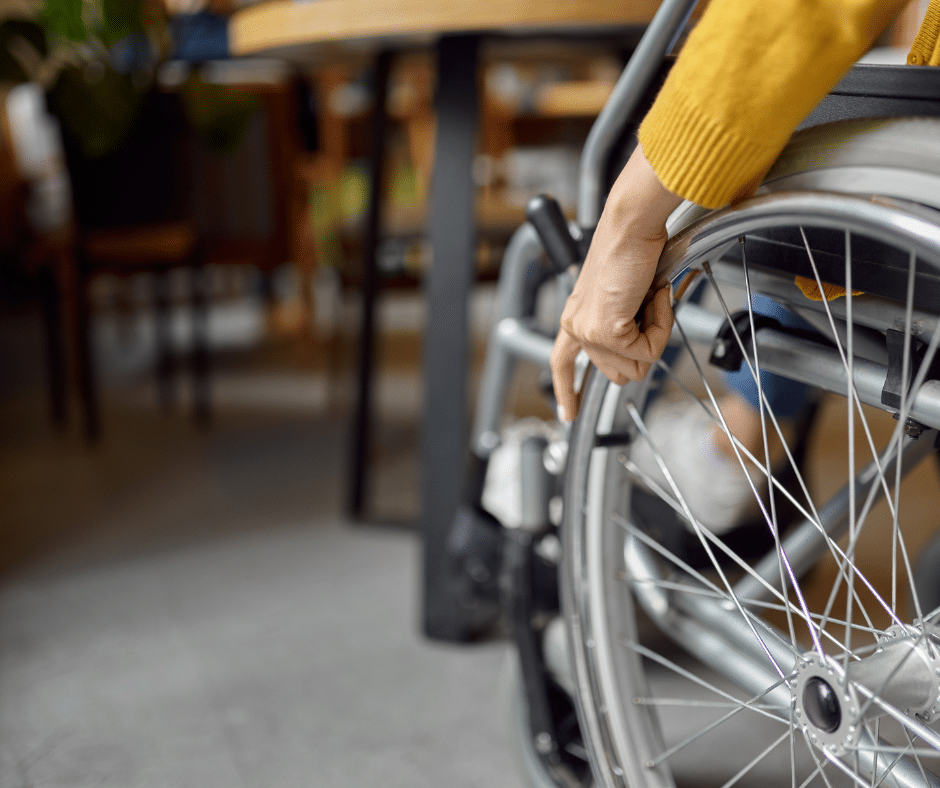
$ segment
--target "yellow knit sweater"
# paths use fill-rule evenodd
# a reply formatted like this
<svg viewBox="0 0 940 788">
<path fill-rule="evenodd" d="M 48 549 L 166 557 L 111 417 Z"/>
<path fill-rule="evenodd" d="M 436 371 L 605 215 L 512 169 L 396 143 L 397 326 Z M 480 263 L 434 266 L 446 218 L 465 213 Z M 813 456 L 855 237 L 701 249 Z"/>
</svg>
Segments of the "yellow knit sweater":
<svg viewBox="0 0 940 788">
<path fill-rule="evenodd" d="M 658 97 L 641 126 L 639 136 L 644 152 L 663 184 L 677 195 L 712 209 L 751 194 L 783 148 L 795 128 L 866 50 L 904 4 L 906 0 L 714 0 L 690 36 Z M 933 0 L 908 60 L 912 64 L 940 65 L 940 0 Z"/>
</svg>

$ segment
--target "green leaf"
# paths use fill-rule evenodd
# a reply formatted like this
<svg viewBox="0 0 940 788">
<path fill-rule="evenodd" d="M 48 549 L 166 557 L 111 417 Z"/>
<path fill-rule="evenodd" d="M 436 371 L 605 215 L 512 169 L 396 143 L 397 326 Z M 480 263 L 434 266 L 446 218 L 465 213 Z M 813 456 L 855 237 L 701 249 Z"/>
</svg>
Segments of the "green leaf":
<svg viewBox="0 0 940 788">
<path fill-rule="evenodd" d="M 62 36 L 73 41 L 86 41 L 89 37 L 89 32 L 86 27 L 82 12 L 83 8 L 83 0 L 46 0 L 40 16 L 41 23 L 46 30 L 52 34 Z"/>
<path fill-rule="evenodd" d="M 121 39 L 138 32 L 143 32 L 145 28 L 143 17 L 141 0 L 101 0 L 103 23 L 99 33 L 106 45 L 110 45 Z"/>
<path fill-rule="evenodd" d="M 211 149 L 219 153 L 229 152 L 238 147 L 251 120 L 258 108 L 257 102 L 253 97 L 225 86 L 206 82 L 193 72 L 182 86 L 182 94 L 187 115 L 191 124 Z"/>
<path fill-rule="evenodd" d="M 66 132 L 72 135 L 79 141 L 87 156 L 94 157 L 103 155 L 117 146 L 129 131 L 141 106 L 142 93 L 129 77 L 105 67 L 100 78 L 89 82 L 78 68 L 71 67 L 63 70 L 49 93 L 51 106 Z"/>
</svg>

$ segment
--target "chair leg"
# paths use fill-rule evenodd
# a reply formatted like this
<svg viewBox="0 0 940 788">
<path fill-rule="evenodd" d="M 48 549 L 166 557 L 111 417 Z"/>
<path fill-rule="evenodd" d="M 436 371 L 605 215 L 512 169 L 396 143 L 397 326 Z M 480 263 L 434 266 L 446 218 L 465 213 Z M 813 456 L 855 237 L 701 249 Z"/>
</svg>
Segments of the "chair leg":
<svg viewBox="0 0 940 788">
<path fill-rule="evenodd" d="M 153 290 L 155 314 L 155 346 L 158 402 L 161 409 L 167 413 L 173 410 L 175 402 L 174 359 L 172 345 L 172 316 L 170 306 L 170 290 L 169 271 L 155 271 L 153 282 Z"/>
<path fill-rule="evenodd" d="M 69 284 L 75 327 L 74 335 L 76 347 L 76 373 L 80 400 L 82 405 L 84 434 L 87 441 L 94 442 L 100 438 L 100 424 L 98 396 L 93 357 L 87 265 L 78 260 L 75 273 Z"/>
<path fill-rule="evenodd" d="M 210 404 L 208 314 L 208 280 L 206 267 L 202 263 L 198 263 L 190 269 L 192 306 L 192 353 L 191 362 L 193 405 L 193 417 L 198 424 L 208 424 L 210 417 Z"/>
<path fill-rule="evenodd" d="M 40 293 L 45 340 L 46 358 L 51 417 L 54 427 L 60 431 L 64 429 L 67 421 L 65 356 L 60 294 L 53 266 L 43 266 L 39 273 L 38 282 Z"/>
</svg>

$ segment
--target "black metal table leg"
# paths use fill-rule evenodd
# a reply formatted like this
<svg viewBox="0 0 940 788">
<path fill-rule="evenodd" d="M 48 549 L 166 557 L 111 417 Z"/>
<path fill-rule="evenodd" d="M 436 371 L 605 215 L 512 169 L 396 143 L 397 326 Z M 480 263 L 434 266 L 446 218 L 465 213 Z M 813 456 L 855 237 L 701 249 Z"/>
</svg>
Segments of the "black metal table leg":
<svg viewBox="0 0 940 788">
<path fill-rule="evenodd" d="M 372 383 L 375 339 L 374 311 L 378 290 L 376 256 L 379 241 L 383 183 L 383 167 L 388 120 L 387 107 L 388 82 L 392 57 L 391 51 L 383 51 L 377 56 L 374 69 L 374 104 L 371 128 L 370 151 L 370 188 L 363 247 L 363 275 L 361 287 L 362 307 L 360 321 L 360 338 L 357 380 L 357 397 L 354 411 L 349 462 L 347 511 L 352 518 L 361 518 L 368 491 L 367 466 L 368 443 L 371 430 Z"/>
<path fill-rule="evenodd" d="M 430 637 L 447 640 L 463 640 L 475 634 L 472 613 L 460 604 L 457 588 L 447 562 L 447 537 L 462 494 L 468 436 L 467 385 L 469 354 L 467 315 L 468 299 L 475 268 L 475 192 L 471 174 L 479 117 L 478 63 L 479 35 L 456 35 L 442 38 L 438 46 L 437 125 L 429 229 L 433 258 L 426 285 L 428 305 L 424 360 L 425 390 L 422 447 L 421 531 L 423 546 L 423 573 L 424 633 Z"/>
</svg>

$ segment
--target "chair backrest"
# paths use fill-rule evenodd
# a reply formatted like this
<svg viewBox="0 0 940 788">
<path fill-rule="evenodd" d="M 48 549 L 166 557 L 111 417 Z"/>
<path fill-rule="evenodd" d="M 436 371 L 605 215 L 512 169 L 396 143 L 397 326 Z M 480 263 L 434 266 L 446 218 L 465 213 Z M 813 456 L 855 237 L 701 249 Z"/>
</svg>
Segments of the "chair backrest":
<svg viewBox="0 0 940 788">
<path fill-rule="evenodd" d="M 154 89 L 144 94 L 141 106 L 129 131 L 117 146 L 101 156 L 89 156 L 77 136 L 69 131 L 68 122 L 62 122 L 64 152 L 72 189 L 75 218 L 81 229 L 96 229 L 179 220 L 185 216 L 187 204 L 183 138 L 186 130 L 185 118 L 180 97 L 177 93 Z"/>
<path fill-rule="evenodd" d="M 192 168 L 192 178 L 189 190 L 193 221 L 205 243 L 210 262 L 252 262 L 261 268 L 269 270 L 291 259 L 290 239 L 291 221 L 290 209 L 293 169 L 300 143 L 294 105 L 293 82 L 285 81 L 272 84 L 239 84 L 237 88 L 253 95 L 260 109 L 250 121 L 237 148 L 222 154 L 212 151 L 198 137 L 191 140 L 188 160 Z"/>
<path fill-rule="evenodd" d="M 259 107 L 235 149 L 222 153 L 212 150 L 187 120 L 181 94 L 166 89 L 148 92 L 134 125 L 118 147 L 98 158 L 85 155 L 78 139 L 63 130 L 63 145 L 73 192 L 74 211 L 79 228 L 88 229 L 188 220 L 201 239 L 209 262 L 251 262 L 268 270 L 290 259 L 291 196 L 293 163 L 300 144 L 296 121 L 294 83 L 287 77 L 268 83 L 236 83 L 237 87 L 255 96 Z"/>
</svg>

